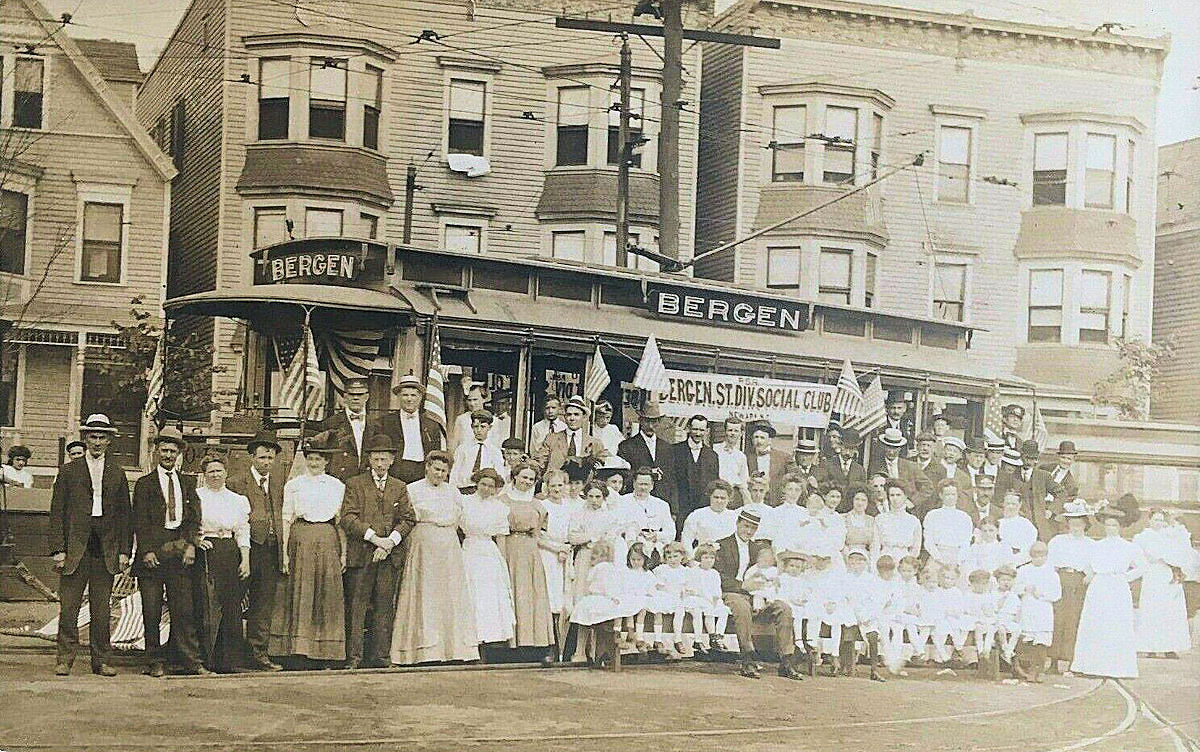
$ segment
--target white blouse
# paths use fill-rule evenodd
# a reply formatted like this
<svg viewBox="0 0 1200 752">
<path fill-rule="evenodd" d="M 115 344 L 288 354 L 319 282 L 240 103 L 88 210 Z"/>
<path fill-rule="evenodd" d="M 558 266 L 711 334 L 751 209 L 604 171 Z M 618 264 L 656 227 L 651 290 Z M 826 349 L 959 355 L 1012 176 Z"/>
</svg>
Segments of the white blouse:
<svg viewBox="0 0 1200 752">
<path fill-rule="evenodd" d="M 227 537 L 231 533 L 239 548 L 250 548 L 250 528 L 249 524 L 250 504 L 248 498 L 227 488 L 215 491 L 201 484 L 196 490 L 200 501 L 201 515 L 199 531 L 200 537 Z"/>
<path fill-rule="evenodd" d="M 1077 537 L 1068 533 L 1054 536 L 1048 543 L 1048 562 L 1057 569 L 1072 569 L 1083 573 L 1087 568 L 1091 549 L 1095 541 L 1085 535 Z"/>
<path fill-rule="evenodd" d="M 286 529 L 298 518 L 311 523 L 320 523 L 334 520 L 339 514 L 344 495 L 345 487 L 341 481 L 327 474 L 315 476 L 306 473 L 298 476 L 287 482 L 284 488 L 284 496 L 282 510 L 282 522 Z"/>
</svg>

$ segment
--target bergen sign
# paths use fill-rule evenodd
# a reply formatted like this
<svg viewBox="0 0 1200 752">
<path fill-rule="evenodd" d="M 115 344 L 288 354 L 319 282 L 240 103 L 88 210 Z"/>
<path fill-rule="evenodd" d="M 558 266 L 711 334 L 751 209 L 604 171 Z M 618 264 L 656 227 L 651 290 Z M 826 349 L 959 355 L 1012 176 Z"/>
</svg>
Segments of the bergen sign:
<svg viewBox="0 0 1200 752">
<path fill-rule="evenodd" d="M 681 371 L 666 369 L 671 388 L 659 397 L 663 414 L 674 417 L 686 417 L 699 414 L 715 420 L 736 417 L 746 421 L 767 420 L 775 424 L 824 429 L 828 427 L 836 385 L 804 383 L 752 377 Z"/>
<path fill-rule="evenodd" d="M 387 255 L 387 245 L 340 238 L 318 238 L 286 242 L 260 249 L 251 254 L 254 259 L 254 284 L 261 285 L 288 283 L 302 283 L 332 285 L 349 285 L 367 279 L 380 277 Z"/>
<path fill-rule="evenodd" d="M 797 332 L 807 330 L 809 322 L 809 309 L 807 304 L 717 291 L 661 285 L 651 285 L 648 294 L 648 310 L 658 317 L 708 322 L 714 324 L 746 327 L 762 330 Z"/>
</svg>

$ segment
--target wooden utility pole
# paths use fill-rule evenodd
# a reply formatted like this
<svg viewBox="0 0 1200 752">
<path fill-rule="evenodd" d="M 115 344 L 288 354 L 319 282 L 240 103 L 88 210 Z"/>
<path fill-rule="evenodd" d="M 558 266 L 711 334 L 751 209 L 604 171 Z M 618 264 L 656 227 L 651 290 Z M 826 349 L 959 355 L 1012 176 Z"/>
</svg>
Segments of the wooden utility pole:
<svg viewBox="0 0 1200 752">
<path fill-rule="evenodd" d="M 616 212 L 617 216 L 616 239 L 616 265 L 625 266 L 629 237 L 629 171 L 632 152 L 629 138 L 632 68 L 632 56 L 627 33 L 621 33 L 622 44 L 620 54 L 620 104 L 618 138 L 619 150 Z"/>
<path fill-rule="evenodd" d="M 413 205 L 416 188 L 417 166 L 411 163 L 407 167 L 405 189 L 405 205 L 403 219 L 402 242 L 407 245 L 411 242 L 411 236 L 413 213 Z"/>
</svg>

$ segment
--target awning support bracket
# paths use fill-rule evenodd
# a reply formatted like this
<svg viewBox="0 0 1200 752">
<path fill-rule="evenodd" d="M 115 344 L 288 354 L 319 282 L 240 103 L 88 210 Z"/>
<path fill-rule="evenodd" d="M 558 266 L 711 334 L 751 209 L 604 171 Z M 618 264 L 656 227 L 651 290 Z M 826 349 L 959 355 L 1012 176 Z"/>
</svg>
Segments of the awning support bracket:
<svg viewBox="0 0 1200 752">
<path fill-rule="evenodd" d="M 473 314 L 478 315 L 478 311 L 470 297 L 471 289 L 463 286 L 455 285 L 446 285 L 426 283 L 413 284 L 414 289 L 426 295 L 433 305 L 435 310 L 440 312 L 442 308 L 439 298 L 439 293 L 460 298 Z"/>
</svg>

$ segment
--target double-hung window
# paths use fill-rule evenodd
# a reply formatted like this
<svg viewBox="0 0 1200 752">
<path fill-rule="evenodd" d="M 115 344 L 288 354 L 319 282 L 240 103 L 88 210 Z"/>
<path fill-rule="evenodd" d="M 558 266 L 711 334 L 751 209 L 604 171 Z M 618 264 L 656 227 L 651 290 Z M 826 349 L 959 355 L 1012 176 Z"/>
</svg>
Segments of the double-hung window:
<svg viewBox="0 0 1200 752">
<path fill-rule="evenodd" d="M 461 252 L 476 253 L 482 252 L 482 228 L 474 225 L 466 225 L 446 224 L 444 232 L 444 243 L 446 250 Z"/>
<path fill-rule="evenodd" d="M 804 182 L 805 149 L 806 105 L 788 105 L 773 107 L 772 138 L 772 181 L 777 182 Z"/>
<path fill-rule="evenodd" d="M 285 58 L 260 59 L 259 67 L 258 140 L 284 139 L 288 138 L 289 132 L 290 104 L 290 60 Z"/>
<path fill-rule="evenodd" d="M 330 58 L 312 58 L 310 69 L 309 137 L 339 140 L 345 140 L 347 84 L 347 61 Z"/>
<path fill-rule="evenodd" d="M 1111 135 L 1088 133 L 1086 143 L 1085 207 L 1111 209 L 1114 205 L 1115 161 L 1116 137 Z"/>
<path fill-rule="evenodd" d="M 379 147 L 379 132 L 383 95 L 383 70 L 368 64 L 365 68 L 366 85 L 363 118 L 363 147 L 377 151 Z"/>
<path fill-rule="evenodd" d="M 451 79 L 449 83 L 448 146 L 449 153 L 483 156 L 484 152 L 485 120 L 487 87 L 486 82 L 464 79 Z"/>
<path fill-rule="evenodd" d="M 26 246 L 27 240 L 26 236 L 28 215 L 28 196 L 23 193 L 3 189 L 0 193 L 0 272 L 21 275 L 25 273 Z"/>
<path fill-rule="evenodd" d="M 769 289 L 798 291 L 800 287 L 801 257 L 802 253 L 801 247 L 769 247 L 767 251 L 767 262 L 766 285 Z"/>
<path fill-rule="evenodd" d="M 857 138 L 858 110 L 853 108 L 830 106 L 826 108 L 826 126 L 823 133 L 826 138 L 824 153 L 823 181 L 827 183 L 850 183 L 854 181 L 856 166 L 855 152 Z"/>
<path fill-rule="evenodd" d="M 628 137 L 630 145 L 629 154 L 629 165 L 635 167 L 642 167 L 642 158 L 640 153 L 632 147 L 641 139 L 643 131 L 643 118 L 645 94 L 645 89 L 631 89 L 630 106 L 630 117 Z M 619 93 L 616 97 L 614 107 L 609 110 L 609 117 L 607 147 L 607 163 L 611 165 L 619 164 L 621 150 L 619 140 L 620 111 L 619 106 L 620 100 Z"/>
<path fill-rule="evenodd" d="M 933 290 L 934 316 L 944 320 L 960 322 L 964 320 L 966 288 L 966 274 L 967 268 L 965 264 L 937 263 L 934 269 Z"/>
<path fill-rule="evenodd" d="M 13 126 L 35 129 L 42 129 L 43 119 L 44 62 L 42 58 L 21 56 L 16 58 L 13 80 L 14 95 L 13 102 Z"/>
<path fill-rule="evenodd" d="M 849 305 L 851 301 L 853 251 L 843 249 L 821 249 L 819 259 L 818 299 L 825 302 Z"/>
<path fill-rule="evenodd" d="M 120 203 L 85 202 L 83 209 L 82 250 L 80 280 L 86 282 L 117 283 L 121 282 L 122 264 L 124 208 Z"/>
<path fill-rule="evenodd" d="M 944 125 L 939 128 L 938 159 L 938 186 L 937 199 L 942 202 L 957 203 L 967 203 L 969 199 L 969 191 L 971 176 L 970 162 L 972 132 L 970 128 L 961 126 Z"/>
<path fill-rule="evenodd" d="M 561 166 L 587 165 L 588 155 L 589 88 L 584 86 L 562 87 L 557 90 L 558 94 L 556 128 L 556 165 Z"/>
<path fill-rule="evenodd" d="M 1034 152 L 1033 186 L 1032 205 L 1064 205 L 1066 201 L 1068 134 L 1064 133 L 1040 133 L 1035 135 Z"/>
<path fill-rule="evenodd" d="M 1095 343 L 1106 344 L 1109 339 L 1109 325 L 1111 290 L 1111 274 L 1105 271 L 1083 270 L 1080 275 L 1078 296 L 1079 306 L 1079 342 L 1084 343 Z"/>
<path fill-rule="evenodd" d="M 1063 304 L 1063 269 L 1043 269 L 1030 271 L 1029 302 L 1028 316 L 1029 320 L 1028 342 L 1062 342 Z"/>
</svg>

